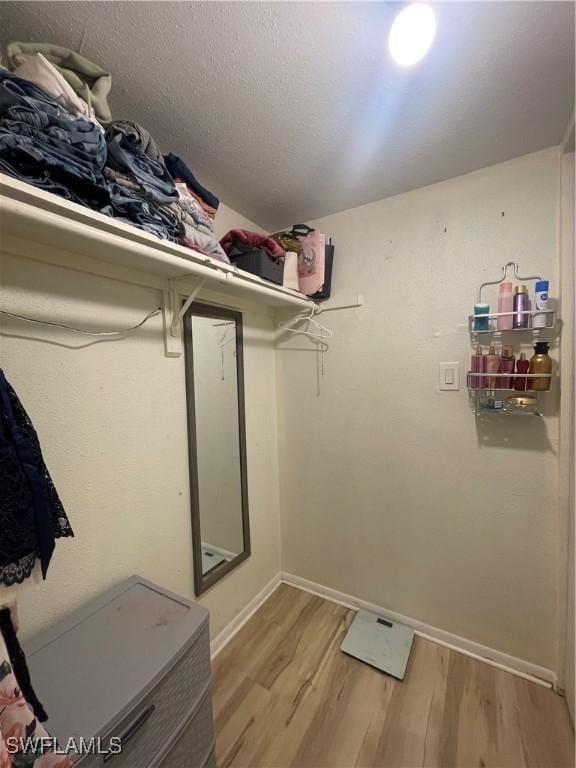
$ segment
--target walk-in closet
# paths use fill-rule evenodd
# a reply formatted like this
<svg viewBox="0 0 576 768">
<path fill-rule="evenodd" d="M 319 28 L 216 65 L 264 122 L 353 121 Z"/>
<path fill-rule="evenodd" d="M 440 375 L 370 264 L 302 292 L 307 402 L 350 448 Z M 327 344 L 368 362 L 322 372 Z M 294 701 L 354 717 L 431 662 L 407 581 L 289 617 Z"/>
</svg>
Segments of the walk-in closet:
<svg viewBox="0 0 576 768">
<path fill-rule="evenodd" d="M 575 265 L 574 210 L 575 3 L 569 0 L 396 1 L 12 0 L 0 3 L 0 768 L 570 768 L 574 765 L 575 615 Z"/>
</svg>

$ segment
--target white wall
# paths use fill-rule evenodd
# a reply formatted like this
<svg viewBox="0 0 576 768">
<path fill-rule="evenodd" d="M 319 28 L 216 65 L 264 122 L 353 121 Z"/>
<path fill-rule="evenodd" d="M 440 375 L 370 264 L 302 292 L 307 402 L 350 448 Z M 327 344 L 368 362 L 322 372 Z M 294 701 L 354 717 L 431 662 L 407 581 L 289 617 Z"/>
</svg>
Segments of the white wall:
<svg viewBox="0 0 576 768">
<path fill-rule="evenodd" d="M 364 293 L 364 308 L 326 314 L 324 322 L 334 330 L 317 398 L 318 357 L 303 337 L 286 342 L 278 356 L 281 452 L 281 505 L 283 570 L 552 670 L 558 669 L 556 639 L 564 624 L 558 609 L 558 591 L 566 565 L 559 555 L 557 391 L 549 394 L 546 419 L 495 417 L 478 420 L 471 414 L 466 391 L 440 393 L 437 386 L 439 361 L 459 361 L 465 372 L 471 351 L 466 318 L 473 308 L 479 283 L 499 277 L 501 264 L 516 259 L 525 274 L 541 274 L 551 280 L 552 293 L 558 296 L 558 150 L 547 150 L 423 189 L 327 217 L 312 224 L 335 237 L 334 300 Z"/>
<path fill-rule="evenodd" d="M 573 722 L 575 717 L 575 600 L 574 585 L 575 555 L 574 546 L 576 503 L 575 490 L 576 459 L 574 442 L 576 425 L 574 360 L 576 356 L 575 341 L 575 330 L 574 299 L 576 286 L 574 223 L 575 194 L 574 189 L 574 151 L 561 156 L 561 256 L 563 283 L 563 298 L 566 307 L 573 311 L 564 313 L 565 324 L 563 331 L 562 355 L 567 358 L 564 367 L 565 386 L 563 390 L 562 428 L 561 437 L 563 447 L 560 480 L 565 493 L 561 498 L 567 513 L 567 553 L 568 569 L 566 610 L 567 614 L 565 646 L 565 678 L 566 698 Z M 560 644 L 560 649 L 564 651 L 564 644 Z"/>
<path fill-rule="evenodd" d="M 76 539 L 59 541 L 45 582 L 29 581 L 20 592 L 21 633 L 26 638 L 124 577 L 137 573 L 184 595 L 193 596 L 193 585 L 184 371 L 184 360 L 164 358 L 161 318 L 156 317 L 140 331 L 124 341 L 88 344 L 75 335 L 40 326 L 34 327 L 3 318 L 0 339 L 0 364 L 29 413 L 38 432 L 47 464 L 76 533 Z M 201 598 L 210 610 L 212 635 L 216 634 L 280 571 L 277 465 L 276 402 L 273 348 L 271 344 L 272 319 L 255 308 L 245 311 L 245 374 L 249 491 L 253 556 Z M 131 326 L 160 303 L 159 291 L 4 254 L 0 263 L 1 308 L 69 324 L 101 329 Z M 255 226 L 225 207 L 217 220 L 219 236 L 232 226 Z M 33 256 L 38 246 L 21 244 Z"/>
</svg>

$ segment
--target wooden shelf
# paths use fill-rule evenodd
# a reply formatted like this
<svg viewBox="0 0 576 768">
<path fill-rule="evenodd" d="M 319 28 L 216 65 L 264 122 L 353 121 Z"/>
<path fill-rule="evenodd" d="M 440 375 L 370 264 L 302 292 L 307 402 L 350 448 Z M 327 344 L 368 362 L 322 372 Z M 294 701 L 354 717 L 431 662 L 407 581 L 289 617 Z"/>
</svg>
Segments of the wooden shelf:
<svg viewBox="0 0 576 768">
<path fill-rule="evenodd" d="M 40 244 L 47 247 L 26 257 L 59 264 L 82 271 L 96 271 L 94 264 L 106 265 L 106 273 L 116 270 L 129 270 L 133 276 L 130 281 L 160 287 L 169 280 L 178 280 L 178 285 L 185 286 L 188 278 L 193 282 L 203 278 L 205 288 L 229 298 L 240 297 L 273 307 L 300 311 L 313 305 L 312 301 L 298 292 L 275 285 L 256 276 L 182 246 L 158 238 L 146 232 L 3 174 L 0 174 L 0 225 L 1 245 L 5 250 L 9 238 Z"/>
</svg>

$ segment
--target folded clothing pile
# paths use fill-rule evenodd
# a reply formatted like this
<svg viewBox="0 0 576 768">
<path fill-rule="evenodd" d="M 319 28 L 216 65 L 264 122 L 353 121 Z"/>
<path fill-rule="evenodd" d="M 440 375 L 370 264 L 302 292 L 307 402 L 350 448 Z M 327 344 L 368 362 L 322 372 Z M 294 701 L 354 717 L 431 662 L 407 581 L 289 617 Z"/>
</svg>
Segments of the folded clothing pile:
<svg viewBox="0 0 576 768">
<path fill-rule="evenodd" d="M 191 197 L 196 200 L 199 205 L 209 218 L 214 219 L 219 205 L 219 199 L 204 187 L 200 184 L 186 164 L 181 158 L 174 154 L 170 153 L 164 157 L 165 163 L 173 179 L 177 182 L 185 183 Z"/>
<path fill-rule="evenodd" d="M 136 123 L 126 120 L 113 121 L 107 102 L 112 77 L 98 65 L 65 48 L 44 43 L 11 43 L 7 48 L 8 61 L 14 72 L 0 69 L 0 171 L 140 228 L 161 238 L 180 243 L 210 256 L 229 262 L 228 257 L 213 236 L 213 220 L 220 201 L 199 183 L 183 161 L 173 154 L 166 155 L 173 173 L 182 178 L 183 191 L 179 191 L 156 143 L 148 131 Z"/>
<path fill-rule="evenodd" d="M 100 128 L 93 121 L 74 117 L 33 83 L 4 70 L 0 70 L 0 169 L 10 175 L 74 201 L 97 209 L 108 201 L 108 196 L 102 172 L 107 156 L 106 141 Z"/>
<path fill-rule="evenodd" d="M 160 153 L 152 137 L 144 128 L 133 122 L 120 120 L 111 122 L 106 129 L 107 161 L 104 172 L 110 195 L 110 204 L 103 209 L 104 213 L 137 225 L 143 229 L 163 239 L 176 241 L 185 233 L 180 212 L 176 204 L 179 198 L 178 192 L 165 166 Z"/>
</svg>

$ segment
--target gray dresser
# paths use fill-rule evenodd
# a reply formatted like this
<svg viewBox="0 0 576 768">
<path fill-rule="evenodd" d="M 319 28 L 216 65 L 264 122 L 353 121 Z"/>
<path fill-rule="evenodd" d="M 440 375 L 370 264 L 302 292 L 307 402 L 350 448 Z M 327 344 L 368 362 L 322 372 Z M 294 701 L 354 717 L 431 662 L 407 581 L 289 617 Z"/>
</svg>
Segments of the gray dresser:
<svg viewBox="0 0 576 768">
<path fill-rule="evenodd" d="M 62 747 L 72 738 L 77 742 L 101 738 L 100 754 L 71 755 L 80 768 L 215 768 L 208 616 L 206 609 L 138 577 L 134 576 L 84 606 L 74 614 L 35 638 L 25 646 L 33 684 L 50 717 L 46 726 Z M 122 741 L 122 751 L 115 753 L 118 736 Z"/>
</svg>

